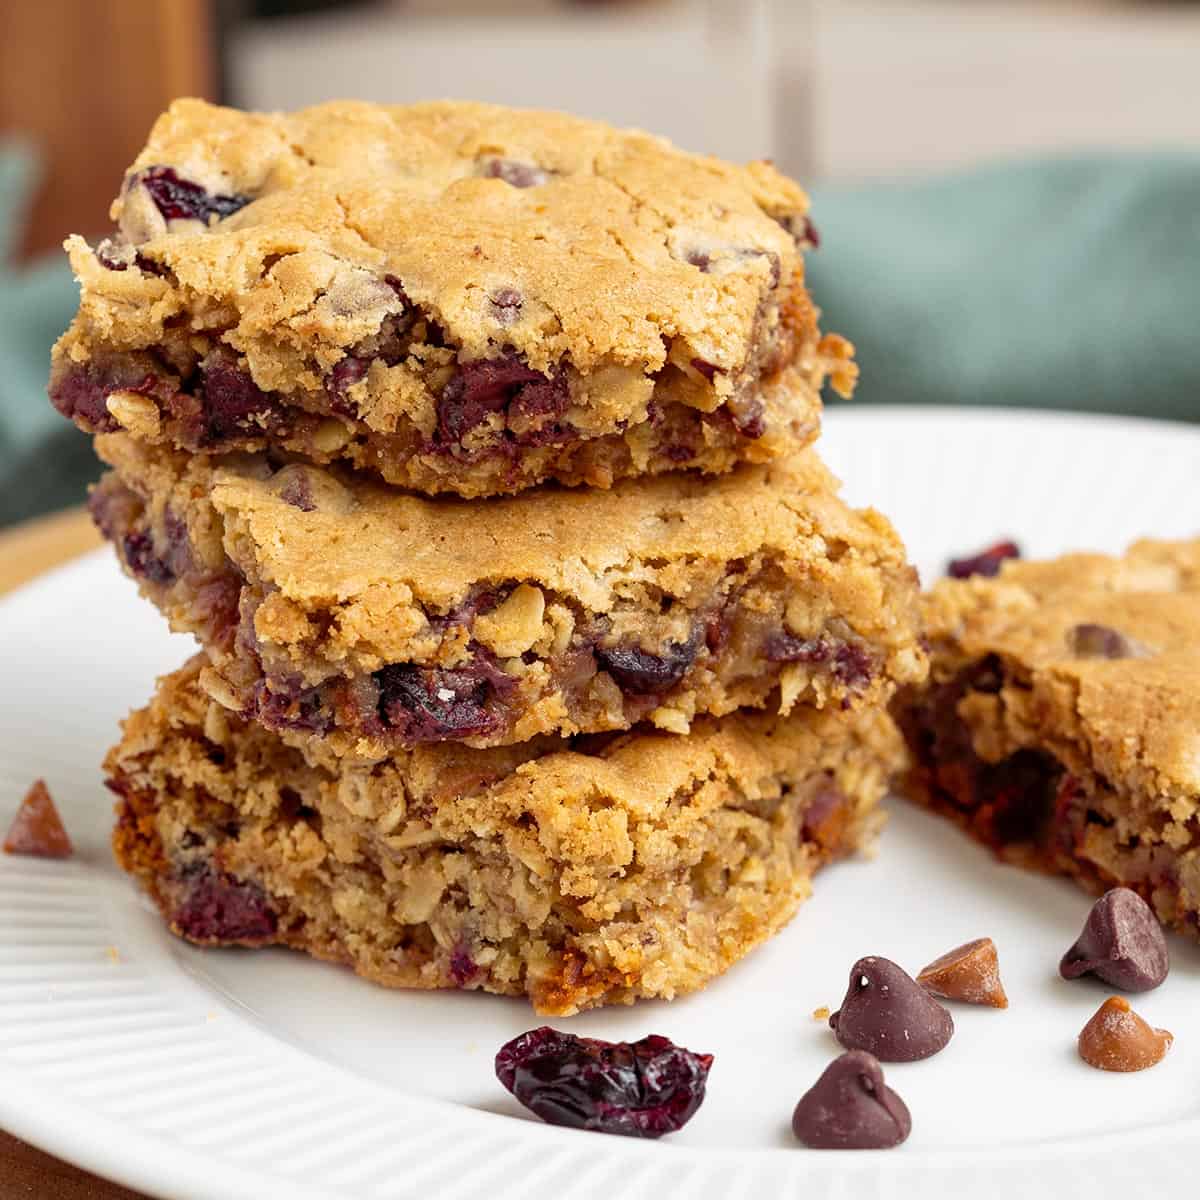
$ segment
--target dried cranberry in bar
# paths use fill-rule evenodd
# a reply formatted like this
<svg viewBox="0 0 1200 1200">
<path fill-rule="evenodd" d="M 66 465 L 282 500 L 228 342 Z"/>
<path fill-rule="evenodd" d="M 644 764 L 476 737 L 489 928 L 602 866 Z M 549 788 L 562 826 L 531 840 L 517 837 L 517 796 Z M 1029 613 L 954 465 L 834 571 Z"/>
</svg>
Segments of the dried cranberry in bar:
<svg viewBox="0 0 1200 1200">
<path fill-rule="evenodd" d="M 965 578 L 975 575 L 992 577 L 998 574 L 1004 560 L 1020 558 L 1020 549 L 1014 541 L 1006 540 L 998 542 L 975 554 L 951 560 L 947 568 L 947 574 L 952 578 Z"/>
<path fill-rule="evenodd" d="M 3 850 L 9 854 L 60 859 L 69 857 L 73 852 L 73 847 L 44 780 L 38 779 L 33 783 L 17 811 L 3 843 Z"/>
<path fill-rule="evenodd" d="M 702 1104 L 713 1055 L 693 1053 L 655 1034 L 631 1043 L 613 1043 L 559 1032 L 542 1026 L 506 1043 L 497 1054 L 494 1068 L 501 1083 L 525 1106 L 548 1123 L 613 1134 L 654 1139 L 683 1128 Z"/>
</svg>

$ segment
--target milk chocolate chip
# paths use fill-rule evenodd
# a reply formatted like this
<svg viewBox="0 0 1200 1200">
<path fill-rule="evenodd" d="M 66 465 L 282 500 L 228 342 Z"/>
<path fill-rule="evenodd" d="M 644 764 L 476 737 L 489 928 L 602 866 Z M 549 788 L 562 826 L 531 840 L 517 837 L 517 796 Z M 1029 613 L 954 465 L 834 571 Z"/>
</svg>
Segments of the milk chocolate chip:
<svg viewBox="0 0 1200 1200">
<path fill-rule="evenodd" d="M 916 981 L 933 995 L 948 999 L 1006 1009 L 1008 1001 L 1000 979 L 997 950 L 991 938 L 981 938 L 969 942 L 950 951 L 936 959 L 921 970 Z"/>
<path fill-rule="evenodd" d="M 44 780 L 38 779 L 32 785 L 15 815 L 3 844 L 4 852 L 11 854 L 51 858 L 67 858 L 73 853 L 72 845 Z"/>
<path fill-rule="evenodd" d="M 1115 887 L 1094 903 L 1079 937 L 1060 962 L 1060 974 L 1068 980 L 1090 973 L 1112 986 L 1128 992 L 1148 991 L 1162 983 L 1169 971 L 1169 954 L 1161 926 L 1148 904 L 1131 889 Z"/>
<path fill-rule="evenodd" d="M 859 960 L 851 970 L 848 990 L 840 1010 L 831 1016 L 829 1022 L 839 1042 L 847 1048 L 867 1051 L 883 1061 L 896 1062 L 918 1060 L 936 1053 L 948 1043 L 954 1032 L 953 1020 L 948 1011 L 896 964 L 885 958 L 872 956 Z"/>
<path fill-rule="evenodd" d="M 795 1137 L 811 1149 L 872 1149 L 893 1147 L 905 1141 L 911 1129 L 911 1118 L 906 1104 L 885 1084 L 880 1062 L 868 1052 L 853 1050 L 841 1055 L 828 1066 L 814 1085 L 799 1101 L 793 1113 L 792 1126 Z"/>
<path fill-rule="evenodd" d="M 1105 1001 L 1080 1032 L 1078 1039 L 1078 1048 L 1081 1059 L 1099 1070 L 1126 1072 L 1143 1070 L 1161 1061 L 1173 1043 L 1173 1035 L 1167 1031 L 1151 1027 L 1142 1017 L 1132 1010 L 1127 1000 L 1114 996 Z"/>
</svg>

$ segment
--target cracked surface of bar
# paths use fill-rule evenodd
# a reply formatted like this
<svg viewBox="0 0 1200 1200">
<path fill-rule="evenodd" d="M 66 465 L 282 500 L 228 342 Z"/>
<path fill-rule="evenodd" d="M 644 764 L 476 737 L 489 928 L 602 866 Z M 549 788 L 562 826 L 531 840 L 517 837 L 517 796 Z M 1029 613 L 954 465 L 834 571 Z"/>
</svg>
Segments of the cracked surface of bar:
<svg viewBox="0 0 1200 1200">
<path fill-rule="evenodd" d="M 79 314 L 54 351 L 50 396 L 58 410 L 89 432 L 126 431 L 149 443 L 198 452 L 284 450 L 319 463 L 343 462 L 415 491 L 476 496 L 514 492 L 546 480 L 603 487 L 617 479 L 688 468 L 712 473 L 794 451 L 817 437 L 823 383 L 848 396 L 857 373 L 848 341 L 822 332 L 804 283 L 804 253 L 814 246 L 806 193 L 765 162 L 736 166 L 676 150 L 662 139 L 564 115 L 449 102 L 404 107 L 338 102 L 290 114 L 253 114 L 184 99 L 159 119 L 112 208 L 118 232 L 94 247 L 75 236 L 66 244 L 82 291 Z"/>
</svg>

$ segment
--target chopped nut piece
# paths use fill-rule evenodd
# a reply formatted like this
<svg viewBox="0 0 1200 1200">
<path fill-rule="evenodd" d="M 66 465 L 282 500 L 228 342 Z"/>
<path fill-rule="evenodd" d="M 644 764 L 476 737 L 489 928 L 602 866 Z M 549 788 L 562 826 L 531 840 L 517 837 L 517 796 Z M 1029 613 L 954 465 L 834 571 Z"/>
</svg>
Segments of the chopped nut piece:
<svg viewBox="0 0 1200 1200">
<path fill-rule="evenodd" d="M 12 854 L 50 858 L 68 858 L 72 853 L 73 848 L 44 780 L 39 779 L 31 786 L 13 820 L 3 844 L 4 852 Z"/>
<path fill-rule="evenodd" d="M 1080 1032 L 1078 1042 L 1079 1056 L 1090 1065 L 1100 1070 L 1126 1072 L 1143 1070 L 1161 1061 L 1173 1043 L 1173 1035 L 1167 1031 L 1151 1027 L 1142 1017 L 1132 1010 L 1126 998 L 1114 996 L 1105 1001 Z"/>
<path fill-rule="evenodd" d="M 493 611 L 481 615 L 475 622 L 475 637 L 501 657 L 515 657 L 529 649 L 540 638 L 545 605 L 541 589 L 528 584 L 521 584 Z"/>
<path fill-rule="evenodd" d="M 115 391 L 108 395 L 105 402 L 107 410 L 122 428 L 140 437 L 153 440 L 159 436 L 160 416 L 157 404 L 152 397 L 131 391 Z"/>
<path fill-rule="evenodd" d="M 997 950 L 991 938 L 980 938 L 962 945 L 937 958 L 920 971 L 916 980 L 933 995 L 967 1003 L 1003 1008 L 1008 1008 L 1008 1001 L 1000 979 Z"/>
</svg>

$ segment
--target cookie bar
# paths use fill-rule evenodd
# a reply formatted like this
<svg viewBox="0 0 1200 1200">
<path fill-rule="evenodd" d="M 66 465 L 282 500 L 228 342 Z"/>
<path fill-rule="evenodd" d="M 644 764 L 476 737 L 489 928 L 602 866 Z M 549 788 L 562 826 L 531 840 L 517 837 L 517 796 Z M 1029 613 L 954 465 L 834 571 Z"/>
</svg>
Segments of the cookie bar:
<svg viewBox="0 0 1200 1200">
<path fill-rule="evenodd" d="M 290 734 L 278 735 L 234 716 L 203 693 L 199 659 L 162 681 L 150 706 L 132 715 L 105 763 L 110 785 L 120 798 L 114 844 L 119 861 L 147 889 L 175 933 L 201 945 L 289 946 L 350 967 L 375 982 L 394 987 L 467 988 L 528 997 L 539 1012 L 558 1015 L 643 997 L 667 998 L 697 989 L 784 925 L 809 893 L 811 876 L 820 864 L 870 843 L 882 817 L 875 806 L 901 756 L 900 738 L 883 711 L 737 714 L 698 721 L 689 739 L 652 731 L 566 740 L 544 738 L 517 747 L 471 750 L 452 744 L 424 746 L 377 764 L 310 764 Z"/>
<path fill-rule="evenodd" d="M 1093 891 L 1120 884 L 1140 892 L 1165 924 L 1196 934 L 1200 931 L 1200 846 L 1196 832 L 1200 801 L 1200 544 L 1196 542 L 1138 542 L 1121 558 L 1076 553 L 1050 562 L 1006 562 L 995 579 L 942 580 L 923 600 L 933 663 L 928 686 L 903 690 L 895 707 L 915 762 L 905 791 L 964 825 L 973 835 L 1014 861 L 1072 875 Z"/>
<path fill-rule="evenodd" d="M 82 291 L 79 315 L 54 350 L 50 394 L 55 407 L 90 432 L 127 431 L 149 442 L 199 452 L 281 448 L 322 464 L 341 460 L 409 489 L 470 497 L 516 491 L 544 480 L 607 486 L 617 478 L 688 468 L 717 473 L 744 459 L 763 461 L 816 438 L 823 381 L 848 395 L 856 374 L 849 342 L 820 332 L 804 282 L 803 251 L 814 245 L 804 191 L 763 162 L 738 167 L 679 151 L 661 139 L 563 115 L 447 101 L 407 107 L 335 102 L 288 115 L 252 114 L 183 99 L 159 119 L 111 209 L 120 232 L 93 248 L 76 236 L 66 243 Z M 786 371 L 787 388 L 765 386 Z"/>
<path fill-rule="evenodd" d="M 916 583 L 897 536 L 879 514 L 849 510 L 814 453 L 709 479 L 689 474 L 626 482 L 608 491 L 542 489 L 483 505 L 405 495 L 353 475 L 296 462 L 274 470 L 262 456 L 218 460 L 150 448 L 121 434 L 97 438 L 99 452 L 116 470 L 93 492 L 92 511 L 126 568 L 177 629 L 197 634 L 213 661 L 203 680 L 214 697 L 272 728 L 304 731 L 337 753 L 376 759 L 423 742 L 454 740 L 478 747 L 519 742 L 547 731 L 567 735 L 627 728 L 643 719 L 685 733 L 693 716 L 744 706 L 876 702 L 926 666 L 915 636 Z"/>
</svg>

